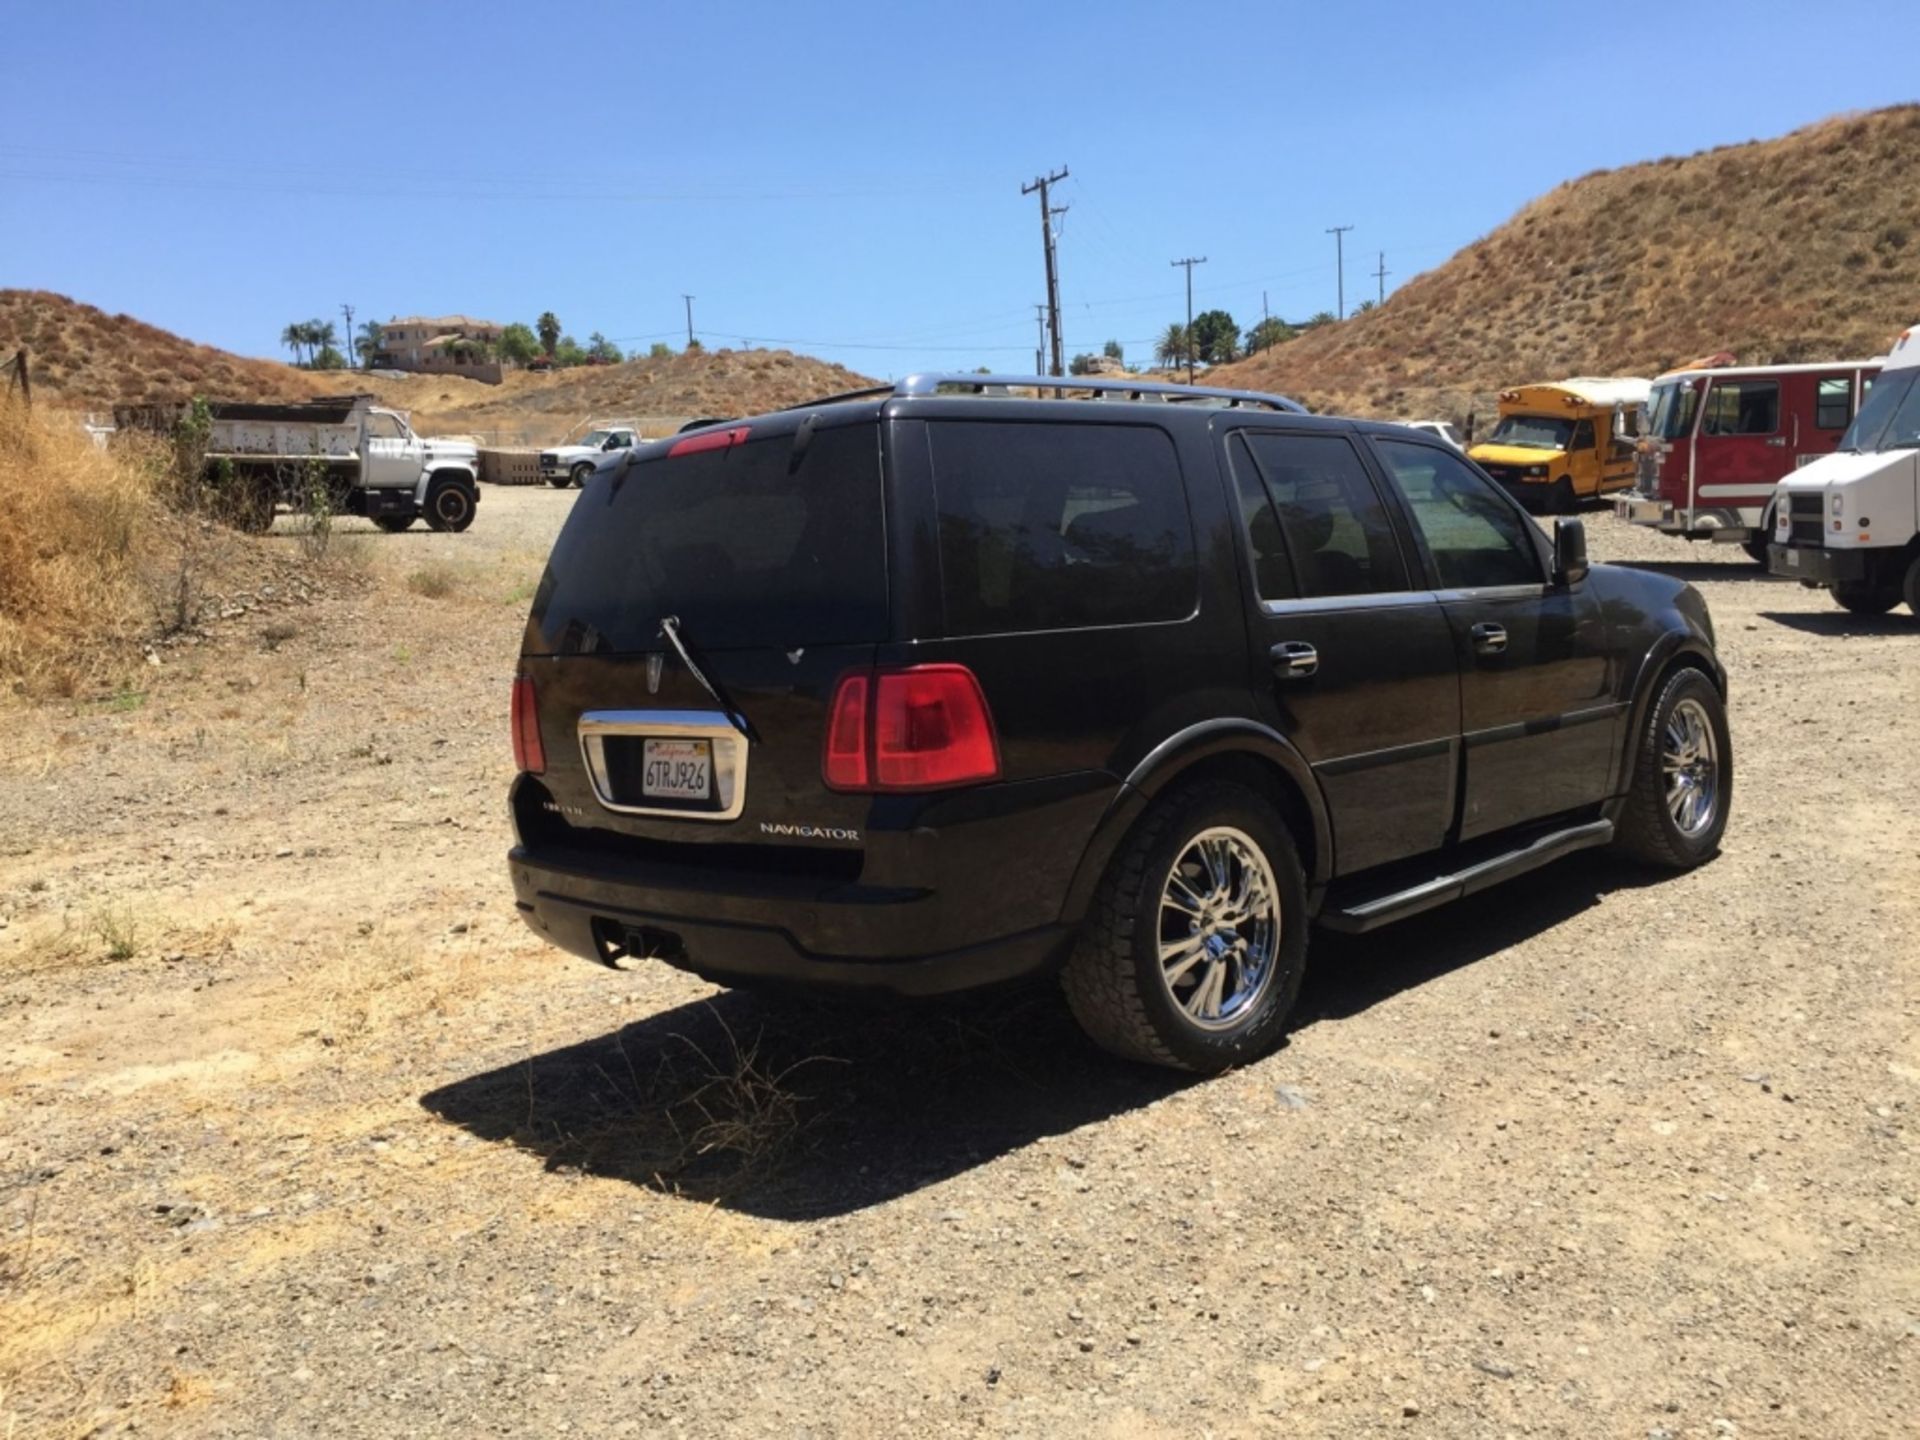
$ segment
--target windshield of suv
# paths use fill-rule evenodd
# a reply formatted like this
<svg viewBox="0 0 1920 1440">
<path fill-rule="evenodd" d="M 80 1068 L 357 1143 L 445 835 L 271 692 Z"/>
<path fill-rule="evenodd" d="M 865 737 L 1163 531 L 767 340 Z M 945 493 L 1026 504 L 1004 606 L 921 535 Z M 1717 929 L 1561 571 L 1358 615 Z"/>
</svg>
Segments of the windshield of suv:
<svg viewBox="0 0 1920 1440">
<path fill-rule="evenodd" d="M 661 617 L 678 616 L 686 634 L 707 650 L 864 642 L 886 634 L 887 606 L 879 435 L 873 422 L 818 429 L 796 462 L 793 430 L 721 449 L 637 459 L 582 493 L 557 541 L 535 599 L 526 642 L 528 653 L 614 653 L 658 649 Z"/>
<path fill-rule="evenodd" d="M 1565 450 L 1573 433 L 1573 422 L 1568 419 L 1544 416 L 1515 414 L 1502 417 L 1489 437 L 1487 443 L 1546 450 Z"/>
<path fill-rule="evenodd" d="M 1669 440 L 1682 437 L 1691 433 L 1698 404 L 1699 391 L 1695 386 L 1672 382 L 1654 385 L 1651 394 L 1648 427 L 1648 433 L 1654 437 Z"/>
<path fill-rule="evenodd" d="M 1872 386 L 1858 413 L 1843 435 L 1839 447 L 1842 451 L 1871 452 L 1920 446 L 1920 370 L 1884 372 Z"/>
</svg>

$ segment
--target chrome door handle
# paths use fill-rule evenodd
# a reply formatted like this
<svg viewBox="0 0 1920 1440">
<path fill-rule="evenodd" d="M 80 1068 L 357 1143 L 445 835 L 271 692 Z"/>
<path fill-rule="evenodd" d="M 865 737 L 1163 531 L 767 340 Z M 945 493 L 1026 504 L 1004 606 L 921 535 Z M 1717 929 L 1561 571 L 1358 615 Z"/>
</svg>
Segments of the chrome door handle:
<svg viewBox="0 0 1920 1440">
<path fill-rule="evenodd" d="M 1282 642 L 1272 646 L 1269 652 L 1273 670 L 1277 678 L 1284 679 L 1306 678 L 1316 674 L 1319 662 L 1317 651 L 1313 645 L 1303 642 Z"/>
<path fill-rule="evenodd" d="M 1505 627 L 1496 623 L 1484 622 L 1473 625 L 1470 632 L 1475 651 L 1484 655 L 1499 654 L 1506 650 L 1508 643 L 1508 636 Z"/>
</svg>

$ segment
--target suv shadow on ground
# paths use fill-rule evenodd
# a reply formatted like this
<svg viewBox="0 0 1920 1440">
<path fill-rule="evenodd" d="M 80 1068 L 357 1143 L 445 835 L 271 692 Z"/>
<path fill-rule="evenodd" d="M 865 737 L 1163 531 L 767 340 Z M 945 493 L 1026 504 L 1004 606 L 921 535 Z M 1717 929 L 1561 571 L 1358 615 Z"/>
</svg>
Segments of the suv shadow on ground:
<svg viewBox="0 0 1920 1440">
<path fill-rule="evenodd" d="M 1758 617 L 1809 634 L 1828 636 L 1920 635 L 1920 622 L 1913 616 L 1897 612 L 1881 616 L 1862 616 L 1837 608 L 1828 613 L 1762 611 Z"/>
<path fill-rule="evenodd" d="M 1614 561 L 1617 567 L 1657 574 L 1689 583 L 1705 581 L 1724 582 L 1763 582 L 1785 584 L 1793 582 L 1772 575 L 1763 567 L 1755 564 L 1743 554 L 1736 559 L 1731 556 L 1725 561 Z"/>
<path fill-rule="evenodd" d="M 849 1213 L 917 1191 L 1031 1143 L 1152 1104 L 1196 1082 L 1192 1076 L 1111 1059 L 1084 1039 L 1054 989 L 1045 986 L 919 1005 L 820 1001 L 807 995 L 725 991 L 580 1043 L 469 1077 L 422 1096 L 422 1107 L 484 1139 L 519 1146 L 543 1157 L 550 1170 L 576 1169 L 766 1218 L 799 1221 Z M 1653 882 L 1659 874 L 1603 858 L 1548 868 L 1532 879 L 1459 902 L 1425 921 L 1361 936 L 1320 935 L 1293 1028 L 1344 1019 L 1584 913 L 1610 891 Z"/>
</svg>

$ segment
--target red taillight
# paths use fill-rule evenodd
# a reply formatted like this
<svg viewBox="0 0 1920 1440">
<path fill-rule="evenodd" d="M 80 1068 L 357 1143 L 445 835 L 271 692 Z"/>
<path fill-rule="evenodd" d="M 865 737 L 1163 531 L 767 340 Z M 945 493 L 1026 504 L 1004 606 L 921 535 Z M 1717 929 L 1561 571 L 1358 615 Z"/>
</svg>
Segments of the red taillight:
<svg viewBox="0 0 1920 1440">
<path fill-rule="evenodd" d="M 675 441 L 670 447 L 668 453 L 669 458 L 683 455 L 723 449 L 745 442 L 750 433 L 749 426 L 704 429 Z"/>
<path fill-rule="evenodd" d="M 824 780 L 832 788 L 842 790 L 905 791 L 928 790 L 993 779 L 1001 772 L 992 717 L 976 677 L 963 665 L 933 664 L 844 676 L 836 690 L 830 714 L 823 765 Z"/>
<path fill-rule="evenodd" d="M 511 725 L 514 762 L 521 772 L 538 775 L 544 773 L 545 763 L 544 748 L 539 726 L 536 692 L 531 677 L 517 676 L 513 682 L 511 704 Z"/>
</svg>

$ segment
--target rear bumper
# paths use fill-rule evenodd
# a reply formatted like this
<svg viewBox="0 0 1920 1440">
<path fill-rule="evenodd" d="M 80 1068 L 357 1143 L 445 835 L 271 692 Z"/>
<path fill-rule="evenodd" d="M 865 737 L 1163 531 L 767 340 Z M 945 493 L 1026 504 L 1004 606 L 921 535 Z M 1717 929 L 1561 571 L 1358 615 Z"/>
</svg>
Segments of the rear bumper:
<svg viewBox="0 0 1920 1440">
<path fill-rule="evenodd" d="M 570 953 L 610 964 L 623 955 L 657 959 L 721 984 L 767 982 L 923 996 L 987 987 L 1039 973 L 1055 964 L 1074 932 L 1069 924 L 1050 924 L 934 953 L 920 953 L 915 938 L 952 931 L 951 916 L 931 892 L 795 880 L 746 887 L 734 876 L 729 884 L 679 866 L 641 864 L 579 851 L 534 853 L 522 844 L 508 854 L 517 910 L 538 935 Z"/>
<path fill-rule="evenodd" d="M 1820 547 L 1775 544 L 1768 545 L 1768 568 L 1771 574 L 1801 581 L 1806 584 L 1828 588 L 1838 583 L 1865 581 L 1868 577 L 1868 559 L 1871 552 L 1855 549 L 1832 550 Z"/>
</svg>

